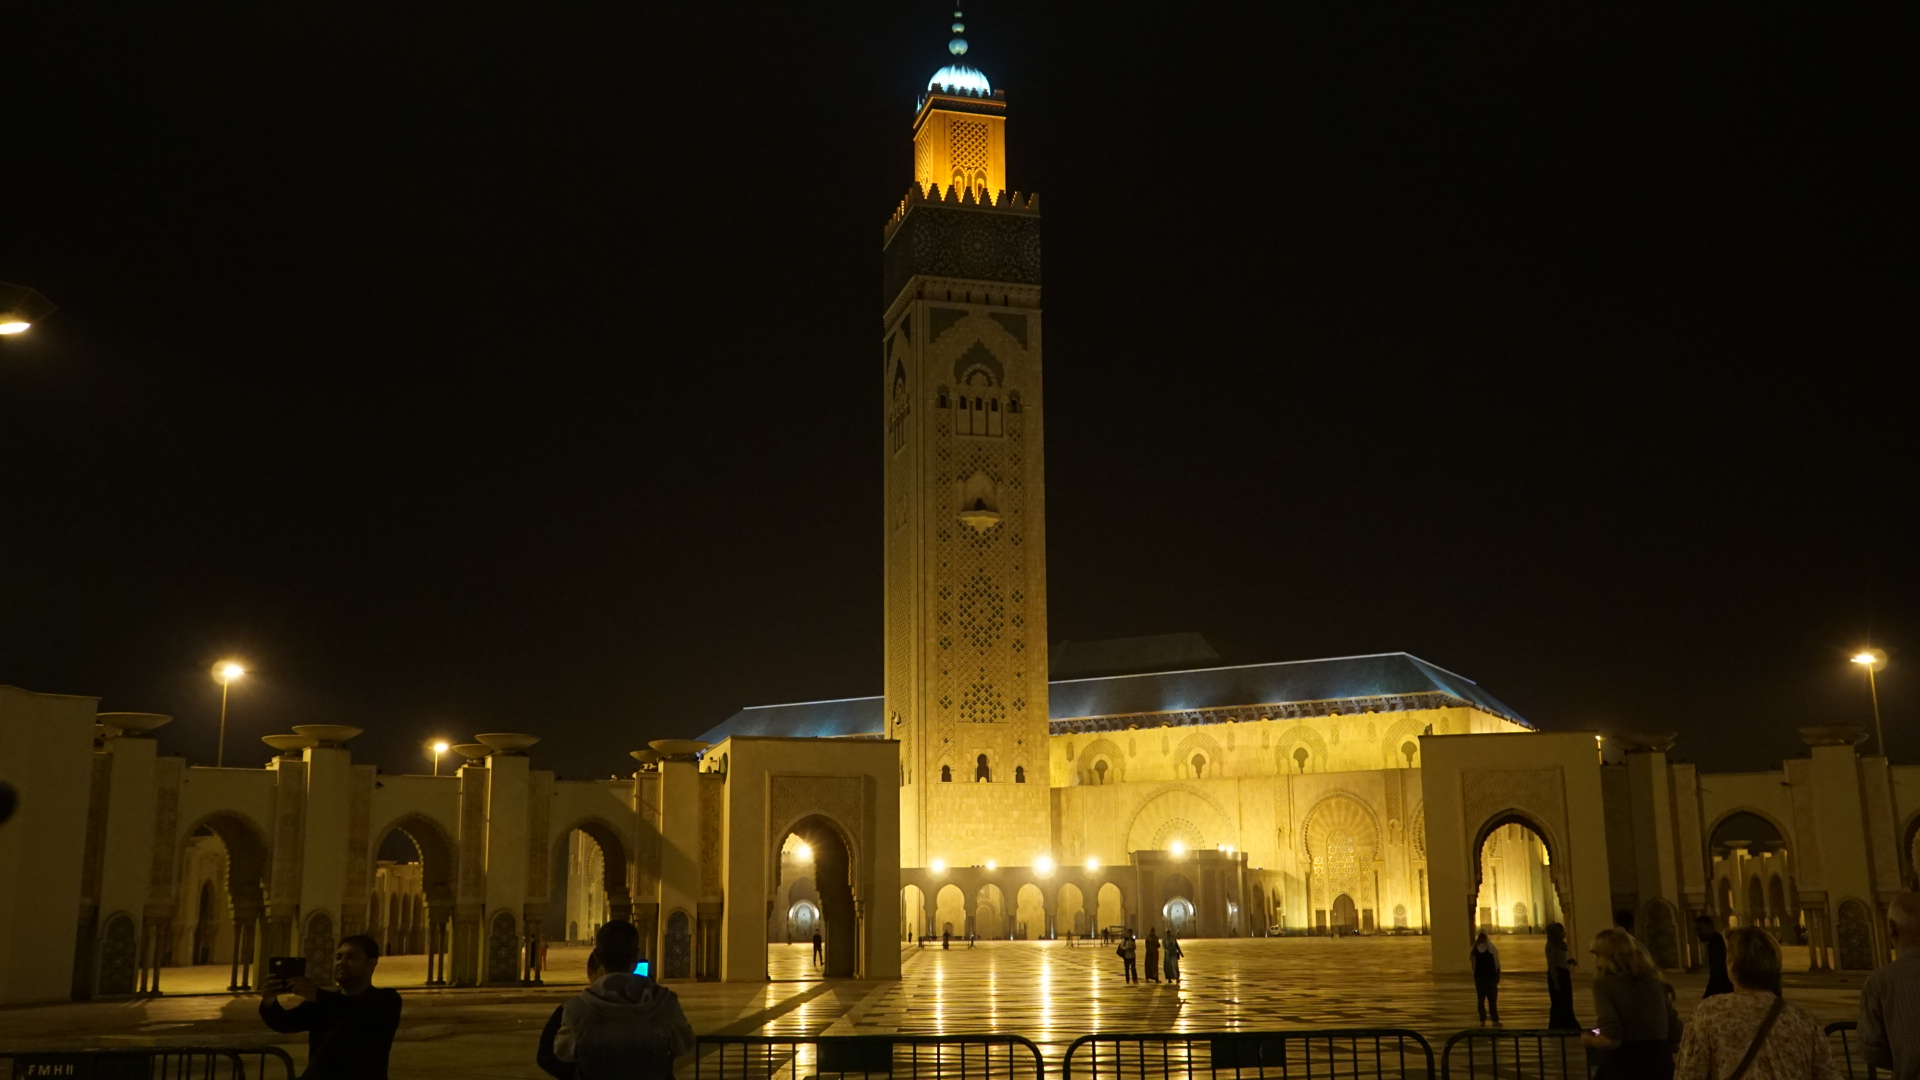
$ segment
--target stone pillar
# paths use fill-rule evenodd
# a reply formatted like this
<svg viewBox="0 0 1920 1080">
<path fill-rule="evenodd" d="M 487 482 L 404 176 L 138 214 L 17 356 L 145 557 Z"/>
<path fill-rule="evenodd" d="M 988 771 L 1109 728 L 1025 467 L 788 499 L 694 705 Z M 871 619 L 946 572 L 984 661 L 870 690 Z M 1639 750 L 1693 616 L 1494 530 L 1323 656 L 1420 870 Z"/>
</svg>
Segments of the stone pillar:
<svg viewBox="0 0 1920 1080">
<path fill-rule="evenodd" d="M 316 727 L 332 738 L 302 752 L 306 781 L 303 824 L 299 844 L 300 873 L 298 897 L 298 955 L 307 952 L 306 922 L 322 912 L 329 915 L 336 938 L 346 933 L 345 911 L 352 771 L 350 754 L 344 747 L 344 741 L 358 733 L 357 729 L 335 725 L 312 725 L 302 734 L 313 734 Z"/>
<path fill-rule="evenodd" d="M 691 921 L 697 920 L 700 889 L 700 846 L 701 820 L 698 761 L 693 752 L 672 754 L 659 763 L 661 865 L 658 904 L 658 924 L 663 929 L 676 911 L 681 912 Z M 659 969 L 664 973 L 666 953 L 663 944 L 657 953 L 664 959 Z"/>
<path fill-rule="evenodd" d="M 93 730 L 97 698 L 32 693 L 9 686 L 0 688 L 0 776 L 15 788 L 19 800 L 15 816 L 0 832 L 0 1004 L 65 1001 L 73 994 L 83 867 L 87 855 L 88 807 L 91 787 Z"/>
</svg>

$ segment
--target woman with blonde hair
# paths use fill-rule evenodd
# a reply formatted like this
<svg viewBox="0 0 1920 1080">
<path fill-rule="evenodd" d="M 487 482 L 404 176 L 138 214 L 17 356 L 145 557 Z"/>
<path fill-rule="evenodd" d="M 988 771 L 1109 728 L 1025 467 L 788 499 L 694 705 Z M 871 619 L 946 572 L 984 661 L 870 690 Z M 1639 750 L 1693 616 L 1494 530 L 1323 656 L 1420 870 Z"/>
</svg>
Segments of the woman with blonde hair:
<svg viewBox="0 0 1920 1080">
<path fill-rule="evenodd" d="M 1726 932 L 1728 969 L 1735 991 L 1707 998 L 1696 1007 L 1681 1041 L 1678 1075 L 1686 1080 L 1841 1080 L 1821 1024 L 1802 1009 L 1786 1003 L 1781 996 L 1782 960 L 1779 945 L 1764 930 L 1743 926 Z"/>
<path fill-rule="evenodd" d="M 1596 975 L 1592 987 L 1598 1026 L 1581 1035 L 1583 1044 L 1602 1052 L 1596 1080 L 1630 1077 L 1661 1080 L 1673 1077 L 1673 1059 L 1668 1047 L 1670 1016 L 1665 985 L 1646 950 L 1624 930 L 1612 928 L 1597 933 L 1592 946 Z"/>
</svg>

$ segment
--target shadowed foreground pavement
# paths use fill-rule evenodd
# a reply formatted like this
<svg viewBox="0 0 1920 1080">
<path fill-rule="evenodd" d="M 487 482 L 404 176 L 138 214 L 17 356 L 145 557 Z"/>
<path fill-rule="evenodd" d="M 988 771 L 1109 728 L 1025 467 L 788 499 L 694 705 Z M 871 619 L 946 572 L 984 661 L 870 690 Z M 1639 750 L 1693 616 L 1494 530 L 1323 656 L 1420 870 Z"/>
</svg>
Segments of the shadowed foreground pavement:
<svg viewBox="0 0 1920 1080">
<path fill-rule="evenodd" d="M 1427 938 L 1200 940 L 1186 942 L 1182 984 L 1123 984 L 1112 949 L 1093 944 L 992 942 L 973 949 L 907 948 L 900 982 L 818 981 L 806 945 L 773 946 L 769 965 L 776 981 L 763 984 L 679 984 L 675 988 L 697 1033 L 819 1034 L 1012 1032 L 1036 1041 L 1052 1067 L 1071 1039 L 1095 1030 L 1177 1031 L 1352 1026 L 1408 1026 L 1428 1036 L 1437 1050 L 1447 1034 L 1476 1024 L 1470 978 L 1430 975 Z M 540 1078 L 532 1059 L 540 1030 L 553 1009 L 580 989 L 586 949 L 555 949 L 549 955 L 551 979 L 575 982 L 523 989 L 407 990 L 401 1031 L 391 1061 L 397 1078 Z M 282 1045 L 303 1062 L 305 1036 L 277 1036 L 258 1024 L 256 996 L 234 997 L 224 993 L 0 1009 L 0 1047 L 12 1050 L 124 1045 Z M 1506 972 L 1500 1001 L 1508 1027 L 1544 1027 L 1547 1014 L 1541 937 L 1500 940 Z M 1792 973 L 1806 964 L 1805 949 L 1789 949 L 1787 997 L 1823 1020 L 1855 1019 L 1861 975 L 1825 976 Z M 1700 998 L 1704 975 L 1672 973 L 1684 1016 Z M 163 986 L 179 992 L 208 974 L 223 984 L 226 968 L 175 971 Z M 1584 974 L 1576 979 L 1576 1008 L 1583 1022 L 1593 1016 Z M 375 983 L 404 986 L 405 963 L 394 963 Z"/>
</svg>

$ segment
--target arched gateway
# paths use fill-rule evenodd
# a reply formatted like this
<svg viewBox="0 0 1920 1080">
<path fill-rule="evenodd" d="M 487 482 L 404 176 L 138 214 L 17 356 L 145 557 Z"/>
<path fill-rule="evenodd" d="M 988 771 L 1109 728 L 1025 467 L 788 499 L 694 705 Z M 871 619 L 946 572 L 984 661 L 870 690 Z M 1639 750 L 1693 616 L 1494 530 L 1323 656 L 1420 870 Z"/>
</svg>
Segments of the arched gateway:
<svg viewBox="0 0 1920 1080">
<path fill-rule="evenodd" d="M 1546 870 L 1571 941 L 1584 942 L 1605 925 L 1611 901 L 1600 769 L 1591 733 L 1533 733 L 1521 739 L 1489 734 L 1430 736 L 1420 738 L 1421 780 L 1432 913 L 1431 940 L 1434 972 L 1468 972 L 1470 940 L 1480 916 L 1483 847 L 1498 828 L 1518 824 L 1538 836 L 1546 851 Z"/>
</svg>

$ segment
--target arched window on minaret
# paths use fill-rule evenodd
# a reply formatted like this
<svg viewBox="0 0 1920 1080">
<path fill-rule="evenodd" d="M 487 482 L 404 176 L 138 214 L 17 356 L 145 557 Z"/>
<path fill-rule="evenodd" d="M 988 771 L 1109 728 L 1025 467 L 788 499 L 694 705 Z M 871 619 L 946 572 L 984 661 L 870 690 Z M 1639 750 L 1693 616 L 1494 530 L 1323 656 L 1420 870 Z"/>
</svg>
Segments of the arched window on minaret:
<svg viewBox="0 0 1920 1080">
<path fill-rule="evenodd" d="M 988 756 L 983 753 L 977 756 L 976 763 L 975 782 L 990 782 L 991 778 Z"/>
<path fill-rule="evenodd" d="M 987 433 L 991 436 L 1000 436 L 1003 432 L 1000 404 L 997 398 L 988 400 L 987 423 Z"/>
<path fill-rule="evenodd" d="M 1015 771 L 1015 784 L 1026 784 L 1026 776 L 1024 766 L 1017 765 Z"/>
<path fill-rule="evenodd" d="M 950 783 L 952 779 L 952 770 L 950 765 L 943 764 L 940 769 L 940 780 L 944 783 Z"/>
</svg>

